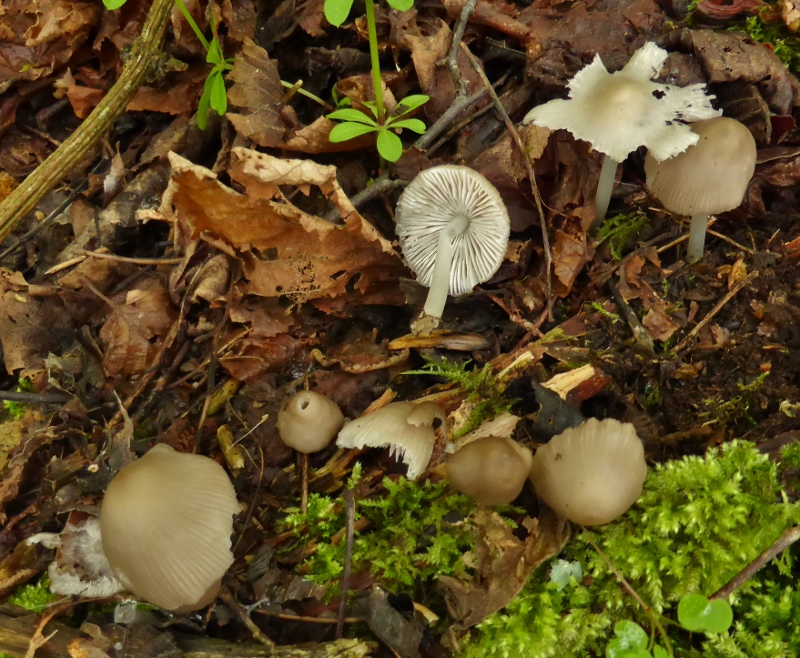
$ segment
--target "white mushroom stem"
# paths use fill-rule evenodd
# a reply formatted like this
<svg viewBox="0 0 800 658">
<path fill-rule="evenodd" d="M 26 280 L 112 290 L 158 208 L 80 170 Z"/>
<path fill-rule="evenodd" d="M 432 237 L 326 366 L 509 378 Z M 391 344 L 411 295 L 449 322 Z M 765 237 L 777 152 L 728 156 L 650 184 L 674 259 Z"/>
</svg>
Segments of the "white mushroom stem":
<svg viewBox="0 0 800 658">
<path fill-rule="evenodd" d="M 608 208 L 619 162 L 610 156 L 605 154 L 603 161 L 595 199 L 596 211 L 595 225 L 601 223 L 605 218 Z"/>
<path fill-rule="evenodd" d="M 459 235 L 468 227 L 469 221 L 467 217 L 462 215 L 455 218 L 442 230 L 439 235 L 434 266 L 431 277 L 429 291 L 424 308 L 424 313 L 435 318 L 441 318 L 443 313 L 450 287 L 450 277 L 454 252 L 453 241 Z"/>
<path fill-rule="evenodd" d="M 704 251 L 704 246 L 708 220 L 708 215 L 693 215 L 691 221 L 687 253 L 687 260 L 692 261 L 702 258 Z"/>
</svg>

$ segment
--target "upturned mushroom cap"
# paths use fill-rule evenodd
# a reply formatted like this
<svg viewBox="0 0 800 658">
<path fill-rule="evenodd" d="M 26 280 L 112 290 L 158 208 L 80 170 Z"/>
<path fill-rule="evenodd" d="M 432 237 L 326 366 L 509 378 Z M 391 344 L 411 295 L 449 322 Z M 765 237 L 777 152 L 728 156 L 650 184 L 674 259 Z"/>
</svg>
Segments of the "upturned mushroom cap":
<svg viewBox="0 0 800 658">
<path fill-rule="evenodd" d="M 239 507 L 231 481 L 222 467 L 211 459 L 200 455 L 179 453 L 166 444 L 159 444 L 139 459 L 123 468 L 111 482 L 102 503 L 100 522 L 103 549 L 115 575 L 124 586 L 138 598 L 168 610 L 192 610 L 209 603 L 217 593 L 222 576 L 232 563 L 231 536 L 234 515 L 238 513 Z"/>
<path fill-rule="evenodd" d="M 389 447 L 392 455 L 398 455 L 408 466 L 407 479 L 414 480 L 425 470 L 430 460 L 435 439 L 433 422 L 438 417 L 446 429 L 446 416 L 437 404 L 430 402 L 417 403 L 411 402 L 395 402 L 344 425 L 337 439 L 337 446 L 344 448 Z"/>
<path fill-rule="evenodd" d="M 443 300 L 449 294 L 455 295 L 464 294 L 494 275 L 502 263 L 510 232 L 510 220 L 500 194 L 492 184 L 479 173 L 467 167 L 454 165 L 444 165 L 430 168 L 417 175 L 400 197 L 396 211 L 397 234 L 404 257 L 422 284 L 430 288 L 430 297 L 439 294 L 435 265 L 438 253 L 444 246 L 452 249 L 452 265 L 440 263 Z"/>
<path fill-rule="evenodd" d="M 445 467 L 448 480 L 455 489 L 470 496 L 480 504 L 489 506 L 510 503 L 519 495 L 530 472 L 532 464 L 532 454 L 530 450 L 509 438 L 488 437 L 470 442 L 457 451 L 448 460 Z"/>
<path fill-rule="evenodd" d="M 647 472 L 643 447 L 633 425 L 612 419 L 599 420 L 591 418 L 576 428 L 571 428 L 553 438 L 534 454 L 530 478 L 539 496 L 558 514 L 571 521 L 585 525 L 601 525 L 614 520 L 627 511 L 640 495 Z"/>
<path fill-rule="evenodd" d="M 700 140 L 682 153 L 660 162 L 648 153 L 645 160 L 647 186 L 659 199 L 666 209 L 678 214 L 688 216 L 716 214 L 730 210 L 740 205 L 754 172 L 756 160 L 756 143 L 750 131 L 738 121 L 723 116 L 691 124 L 689 128 Z"/>
<path fill-rule="evenodd" d="M 328 398 L 313 391 L 301 391 L 285 401 L 278 412 L 277 427 L 282 441 L 289 447 L 306 454 L 320 451 L 329 445 L 344 423 L 344 417 L 338 406 Z"/>
<path fill-rule="evenodd" d="M 651 82 L 661 69 L 669 53 L 649 41 L 634 53 L 627 65 L 621 70 L 612 74 L 608 72 L 598 55 L 569 82 L 569 100 L 556 99 L 534 108 L 526 115 L 524 122 L 554 129 L 567 129 L 577 138 L 589 142 L 594 149 L 621 163 L 630 153 L 644 144 L 658 161 L 674 156 L 698 141 L 696 136 L 684 123 L 710 118 L 720 113 L 709 104 L 713 96 L 706 95 L 705 86 L 701 84 L 678 87 Z"/>
</svg>

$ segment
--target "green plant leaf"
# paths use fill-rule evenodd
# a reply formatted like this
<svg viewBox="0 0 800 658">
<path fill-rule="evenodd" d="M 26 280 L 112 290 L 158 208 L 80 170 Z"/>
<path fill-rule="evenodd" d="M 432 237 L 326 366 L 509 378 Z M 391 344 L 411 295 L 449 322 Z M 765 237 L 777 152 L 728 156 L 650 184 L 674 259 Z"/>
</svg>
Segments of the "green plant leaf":
<svg viewBox="0 0 800 658">
<path fill-rule="evenodd" d="M 614 627 L 615 638 L 606 646 L 606 658 L 653 658 L 647 649 L 648 641 L 648 635 L 639 625 L 631 621 L 624 620 L 617 623 Z"/>
<path fill-rule="evenodd" d="M 711 601 L 701 594 L 688 594 L 681 599 L 678 606 L 678 620 L 683 627 L 690 631 L 700 631 L 712 633 L 724 633 L 733 623 L 733 613 L 730 604 L 726 601 L 718 599 Z"/>
<path fill-rule="evenodd" d="M 380 155 L 386 160 L 390 162 L 396 162 L 402 155 L 403 150 L 402 143 L 399 137 L 389 130 L 384 129 L 379 132 L 377 140 L 377 148 Z"/>
<path fill-rule="evenodd" d="M 215 66 L 224 66 L 226 62 L 219 42 L 215 35 L 210 43 L 207 51 L 206 62 Z"/>
<path fill-rule="evenodd" d="M 406 11 L 410 9 L 413 5 L 413 0 L 387 0 L 387 3 L 394 9 L 401 11 Z"/>
<path fill-rule="evenodd" d="M 426 130 L 426 126 L 422 120 L 411 118 L 413 119 L 405 119 L 397 121 L 390 121 L 389 124 L 392 128 L 406 128 L 422 135 Z"/>
<path fill-rule="evenodd" d="M 426 95 L 422 94 L 414 94 L 416 95 L 411 95 L 404 98 L 398 102 L 398 106 L 399 105 L 409 108 L 405 111 L 410 111 L 419 107 L 423 105 L 429 101 L 430 97 Z"/>
<path fill-rule="evenodd" d="M 352 8 L 353 0 L 325 0 L 324 7 L 324 14 L 327 21 L 332 25 L 339 27 L 347 18 Z"/>
<path fill-rule="evenodd" d="M 327 115 L 327 118 L 342 121 L 350 121 L 364 124 L 372 126 L 377 126 L 377 123 L 373 119 L 362 112 L 354 109 L 339 109 Z"/>
<path fill-rule="evenodd" d="M 376 120 L 378 116 L 376 103 L 373 101 L 364 101 L 362 104 L 368 108 L 369 108 L 372 113 L 376 118 Z"/>
<path fill-rule="evenodd" d="M 212 80 L 210 90 L 210 105 L 220 116 L 224 116 L 227 110 L 227 98 L 224 78 L 220 70 L 214 69 L 208 78 Z"/>
<path fill-rule="evenodd" d="M 103 0 L 103 3 L 107 9 L 111 10 L 115 10 L 120 8 L 125 4 L 127 0 Z"/>
<path fill-rule="evenodd" d="M 655 645 L 653 648 L 653 658 L 669 658 L 669 654 L 664 648 L 659 645 Z"/>
<path fill-rule="evenodd" d="M 200 99 L 197 112 L 197 118 L 198 126 L 201 130 L 205 130 L 207 123 L 207 119 L 211 98 L 211 88 L 213 81 L 212 77 L 213 71 L 206 79 L 204 85 L 204 91 Z"/>
<path fill-rule="evenodd" d="M 349 122 L 336 124 L 329 134 L 329 141 L 335 143 L 343 142 L 374 131 L 378 130 L 377 126 L 372 126 L 359 123 Z"/>
</svg>

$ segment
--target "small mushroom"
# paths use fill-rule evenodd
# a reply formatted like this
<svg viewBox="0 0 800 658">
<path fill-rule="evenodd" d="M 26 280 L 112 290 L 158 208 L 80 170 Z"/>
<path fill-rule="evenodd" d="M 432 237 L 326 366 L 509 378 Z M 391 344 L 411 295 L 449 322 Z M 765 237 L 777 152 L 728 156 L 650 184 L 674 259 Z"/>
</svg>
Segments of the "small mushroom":
<svg viewBox="0 0 800 658">
<path fill-rule="evenodd" d="M 160 443 L 139 459 L 124 467 L 109 484 L 101 507 L 100 528 L 103 548 L 116 578 L 138 598 L 165 609 L 186 611 L 200 608 L 212 602 L 219 590 L 222 576 L 232 563 L 231 540 L 233 516 L 240 511 L 234 488 L 224 469 L 210 458 L 194 454 L 179 453 L 167 445 Z"/>
<path fill-rule="evenodd" d="M 621 516 L 639 498 L 647 472 L 643 446 L 632 425 L 612 419 L 599 420 L 592 418 L 575 428 L 571 428 L 553 438 L 534 454 L 530 478 L 540 498 L 565 519 L 584 525 L 603 525 Z"/>
<path fill-rule="evenodd" d="M 344 423 L 344 417 L 338 406 L 327 397 L 313 391 L 300 391 L 284 402 L 278 413 L 277 426 L 281 439 L 286 445 L 303 454 L 308 454 L 322 450 L 330 444 Z"/>
<path fill-rule="evenodd" d="M 654 43 L 647 42 L 635 52 L 623 69 L 612 74 L 608 72 L 598 55 L 569 82 L 569 100 L 557 99 L 533 108 L 523 121 L 552 129 L 566 129 L 577 138 L 589 142 L 595 150 L 605 154 L 596 196 L 596 222 L 603 221 L 609 204 L 617 167 L 631 152 L 644 145 L 658 161 L 676 155 L 697 142 L 697 137 L 684 123 L 710 118 L 720 113 L 711 106 L 704 84 L 694 84 L 682 88 L 651 82 L 661 70 L 668 53 Z"/>
<path fill-rule="evenodd" d="M 481 505 L 489 506 L 509 503 L 518 497 L 530 472 L 532 463 L 532 454 L 530 450 L 509 438 L 488 437 L 467 443 L 451 456 L 446 463 L 445 468 L 448 480 L 455 489 L 470 496 Z"/>
<path fill-rule="evenodd" d="M 405 259 L 422 284 L 430 287 L 423 313 L 434 318 L 441 318 L 448 294 L 457 295 L 471 291 L 476 285 L 488 280 L 499 268 L 503 260 L 510 232 L 510 219 L 499 192 L 486 178 L 468 167 L 453 165 L 444 165 L 426 169 L 416 176 L 400 197 L 396 211 L 397 234 Z"/>
<path fill-rule="evenodd" d="M 734 209 L 740 205 L 755 170 L 756 156 L 756 143 L 750 131 L 738 121 L 725 117 L 718 117 L 692 124 L 688 127 L 698 136 L 699 141 L 682 153 L 660 162 L 648 152 L 645 161 L 647 186 L 660 200 L 665 208 L 671 212 L 692 217 L 686 258 L 693 260 L 703 257 L 708 216 Z"/>
<path fill-rule="evenodd" d="M 338 436 L 337 445 L 342 448 L 389 447 L 392 455 L 398 455 L 408 466 L 407 479 L 414 480 L 426 469 L 430 460 L 435 440 L 434 419 L 441 419 L 442 427 L 446 428 L 446 416 L 437 404 L 430 402 L 416 403 L 407 401 L 391 403 L 378 410 L 345 424 Z"/>
</svg>

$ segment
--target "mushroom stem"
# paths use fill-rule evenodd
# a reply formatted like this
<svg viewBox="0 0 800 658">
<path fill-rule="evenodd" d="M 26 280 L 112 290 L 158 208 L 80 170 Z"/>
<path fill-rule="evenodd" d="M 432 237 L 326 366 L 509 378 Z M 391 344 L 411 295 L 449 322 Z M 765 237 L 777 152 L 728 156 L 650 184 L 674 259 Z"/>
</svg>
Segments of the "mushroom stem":
<svg viewBox="0 0 800 658">
<path fill-rule="evenodd" d="M 439 234 L 435 261 L 428 294 L 424 308 L 424 313 L 432 317 L 441 318 L 446 302 L 450 285 L 450 274 L 454 252 L 453 243 L 454 238 L 468 227 L 468 218 L 463 216 L 454 218 Z"/>
<path fill-rule="evenodd" d="M 693 215 L 691 221 L 687 253 L 687 260 L 692 261 L 702 258 L 704 251 L 704 246 L 708 219 L 708 215 Z"/>
<path fill-rule="evenodd" d="M 605 219 L 608 208 L 619 162 L 610 156 L 605 154 L 603 161 L 595 199 L 596 212 L 595 227 Z"/>
</svg>

